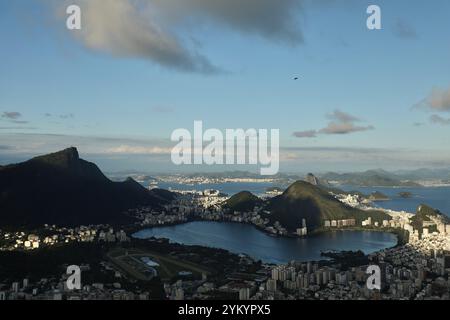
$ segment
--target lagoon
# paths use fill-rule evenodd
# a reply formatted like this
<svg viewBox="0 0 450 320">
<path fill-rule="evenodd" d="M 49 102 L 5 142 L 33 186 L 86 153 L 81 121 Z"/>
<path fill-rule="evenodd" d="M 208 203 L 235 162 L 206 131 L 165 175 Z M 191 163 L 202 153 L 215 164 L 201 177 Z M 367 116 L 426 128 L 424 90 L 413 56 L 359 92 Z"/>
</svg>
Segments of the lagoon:
<svg viewBox="0 0 450 320">
<path fill-rule="evenodd" d="M 386 248 L 394 247 L 397 243 L 397 237 L 393 234 L 381 232 L 359 231 L 334 231 L 322 233 L 305 238 L 286 238 L 270 236 L 250 225 L 226 222 L 216 222 L 198 221 L 174 226 L 156 227 L 142 230 L 134 234 L 136 238 L 145 239 L 153 237 L 158 238 L 166 238 L 173 242 L 188 245 L 197 245 L 224 249 L 237 254 L 246 254 L 255 259 L 259 259 L 267 263 L 283 264 L 293 260 L 300 261 L 311 261 L 324 259 L 320 255 L 322 251 L 339 250 L 361 250 L 367 254 Z"/>
</svg>

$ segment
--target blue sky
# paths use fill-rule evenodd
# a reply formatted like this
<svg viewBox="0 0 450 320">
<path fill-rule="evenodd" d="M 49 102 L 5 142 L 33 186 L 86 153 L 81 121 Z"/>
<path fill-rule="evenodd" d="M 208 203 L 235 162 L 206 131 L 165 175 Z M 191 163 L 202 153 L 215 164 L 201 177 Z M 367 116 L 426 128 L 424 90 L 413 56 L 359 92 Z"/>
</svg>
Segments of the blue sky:
<svg viewBox="0 0 450 320">
<path fill-rule="evenodd" d="M 204 0 L 147 0 L 93 0 L 89 6 L 86 0 L 62 1 L 1 1 L 0 6 L 0 164 L 72 145 L 78 146 L 84 158 L 95 160 L 106 170 L 125 170 L 170 171 L 175 169 L 168 164 L 171 132 L 178 128 L 192 129 L 194 120 L 202 120 L 207 128 L 280 128 L 282 150 L 282 171 L 360 170 L 379 167 L 390 169 L 424 167 L 450 167 L 450 150 L 449 145 L 450 119 L 450 3 L 445 0 L 390 1 L 328 0 L 247 1 L 217 0 L 217 7 Z M 83 31 L 70 31 L 65 28 L 65 16 L 60 13 L 70 3 L 80 4 L 83 16 Z M 369 31 L 366 26 L 368 4 L 378 4 L 382 11 L 382 30 Z M 117 10 L 127 10 L 121 17 L 117 22 Z"/>
</svg>

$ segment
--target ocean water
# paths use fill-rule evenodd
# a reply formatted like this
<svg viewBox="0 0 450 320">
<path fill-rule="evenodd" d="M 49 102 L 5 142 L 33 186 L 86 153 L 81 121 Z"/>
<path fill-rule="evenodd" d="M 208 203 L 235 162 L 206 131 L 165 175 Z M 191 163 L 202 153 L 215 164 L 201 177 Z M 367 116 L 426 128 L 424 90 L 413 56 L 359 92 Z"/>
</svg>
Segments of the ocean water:
<svg viewBox="0 0 450 320">
<path fill-rule="evenodd" d="M 375 202 L 374 204 L 379 207 L 399 211 L 403 210 L 408 212 L 415 213 L 418 206 L 422 204 L 426 204 L 438 210 L 450 217 L 450 187 L 418 187 L 410 188 L 398 187 L 394 188 L 380 187 L 364 187 L 344 186 L 340 186 L 341 189 L 348 191 L 356 190 L 368 195 L 373 192 L 378 191 L 388 196 L 391 200 Z M 413 196 L 410 198 L 403 198 L 399 196 L 399 192 L 410 192 Z"/>
</svg>

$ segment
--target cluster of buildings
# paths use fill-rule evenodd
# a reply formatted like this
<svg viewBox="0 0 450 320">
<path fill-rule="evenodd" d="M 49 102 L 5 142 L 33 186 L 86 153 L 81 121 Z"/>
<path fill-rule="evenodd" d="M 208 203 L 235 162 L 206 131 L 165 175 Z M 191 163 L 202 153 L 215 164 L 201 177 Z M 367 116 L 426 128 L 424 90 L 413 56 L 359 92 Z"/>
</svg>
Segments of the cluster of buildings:
<svg viewBox="0 0 450 320">
<path fill-rule="evenodd" d="M 406 245 L 378 252 L 371 256 L 372 260 L 379 262 L 385 275 L 386 289 L 384 295 L 385 298 L 399 299 L 403 298 L 410 299 L 428 299 L 435 298 L 450 299 L 449 292 L 450 285 L 449 278 L 450 271 L 449 258 L 449 237 L 444 234 L 434 233 L 423 237 L 419 240 L 414 239 Z M 439 287 L 444 290 L 436 290 Z"/>
<path fill-rule="evenodd" d="M 99 282 L 83 285 L 81 290 L 70 290 L 67 285 L 68 276 L 64 274 L 60 277 L 48 278 L 44 278 L 32 283 L 29 279 L 24 279 L 20 282 L 14 282 L 10 284 L 0 283 L 0 301 L 3 300 L 150 300 L 150 292 L 143 290 L 134 290 L 132 291 L 122 288 L 122 274 L 114 270 L 107 262 L 102 262 L 103 272 L 107 272 L 111 273 L 111 281 L 106 283 Z M 90 270 L 90 265 L 79 266 L 83 272 Z"/>
<path fill-rule="evenodd" d="M 371 290 L 367 285 L 368 274 L 366 273 L 368 265 L 344 268 L 338 263 L 293 262 L 283 265 L 272 267 L 270 277 L 262 284 L 251 298 L 252 300 L 293 299 L 349 300 L 384 299 L 441 299 L 446 300 L 450 299 L 450 254 L 448 250 L 449 237 L 435 232 L 418 241 L 411 242 L 406 245 L 379 251 L 369 256 L 370 264 L 379 265 L 381 272 L 381 290 Z"/>
<path fill-rule="evenodd" d="M 206 300 L 215 299 L 248 300 L 255 295 L 258 290 L 259 286 L 263 284 L 267 279 L 270 272 L 270 266 L 262 266 L 257 263 L 251 258 L 246 255 L 241 254 L 236 262 L 233 263 L 233 268 L 226 272 L 210 276 L 203 273 L 201 277 L 193 278 L 187 278 L 179 279 L 172 283 L 164 283 L 164 289 L 167 298 L 173 300 Z"/>
<path fill-rule="evenodd" d="M 393 227 L 405 229 L 409 234 L 409 239 L 407 244 L 379 251 L 369 255 L 371 263 L 379 266 L 381 270 L 381 290 L 370 290 L 366 283 L 369 276 L 366 272 L 368 265 L 343 268 L 340 263 L 316 263 L 310 262 L 304 263 L 292 262 L 286 265 L 280 265 L 272 268 L 270 277 L 251 298 L 256 300 L 267 299 L 324 299 L 328 300 L 339 299 L 443 299 L 450 300 L 450 234 L 444 220 L 437 217 L 431 217 L 429 221 L 424 221 L 422 226 L 423 232 L 414 229 L 410 223 L 410 216 L 396 213 L 388 224 L 382 223 L 386 227 Z M 428 232 L 428 226 L 434 225 L 438 231 Z M 364 225 L 371 225 L 371 219 L 367 218 Z"/>
<path fill-rule="evenodd" d="M 308 230 L 305 219 L 303 219 L 301 226 L 291 233 L 278 221 L 271 223 L 267 216 L 268 211 L 261 207 L 255 206 L 251 211 L 239 212 L 226 209 L 222 206 L 229 198 L 229 196 L 222 194 L 217 190 L 208 189 L 203 191 L 189 190 L 171 190 L 178 195 L 170 204 L 164 205 L 163 210 L 157 210 L 147 207 L 129 210 L 128 214 L 140 220 L 139 225 L 143 227 L 148 227 L 179 224 L 193 220 L 220 221 L 233 222 L 250 224 L 272 235 L 283 236 L 304 236 L 308 235 Z M 345 226 L 351 226 L 353 220 L 340 220 L 329 223 L 335 225 L 340 227 Z"/>
<path fill-rule="evenodd" d="M 225 195 L 216 190 L 206 190 L 202 191 L 188 190 L 171 190 L 179 195 L 170 204 L 164 205 L 164 210 L 156 211 L 154 209 L 145 207 L 137 209 L 129 210 L 128 214 L 138 219 L 140 226 L 145 226 L 149 227 L 154 226 L 171 225 L 185 222 L 196 219 L 208 221 L 225 221 L 251 224 L 271 234 L 278 235 L 288 235 L 288 231 L 277 221 L 273 225 L 269 225 L 269 219 L 262 217 L 262 208 L 256 206 L 252 211 L 244 212 L 235 212 L 224 210 L 223 205 L 230 197 Z M 306 225 L 297 231 L 296 235 L 307 235 Z"/>
<path fill-rule="evenodd" d="M 166 298 L 170 300 L 202 299 L 209 297 L 208 294 L 217 289 L 217 284 L 213 281 L 208 281 L 207 277 L 204 273 L 201 279 L 194 280 L 194 279 L 186 280 L 188 279 L 179 279 L 172 284 L 168 283 L 164 283 L 164 290 Z"/>
<path fill-rule="evenodd" d="M 96 241 L 115 242 L 124 242 L 129 241 L 129 238 L 123 230 L 116 231 L 108 225 L 102 225 L 82 226 L 75 228 L 67 228 L 45 225 L 43 229 L 37 230 L 33 233 L 29 233 L 22 231 L 12 232 L 0 231 L 0 251 L 29 250 L 35 250 L 44 247 L 48 247 L 60 244 L 65 244 L 73 242 L 92 242 Z"/>
<path fill-rule="evenodd" d="M 234 293 L 234 297 L 244 300 L 301 299 L 347 299 L 351 300 L 360 299 L 450 299 L 450 255 L 450 234 L 445 221 L 432 217 L 430 221 L 424 221 L 422 231 L 415 230 L 411 223 L 412 213 L 384 210 L 392 219 L 380 222 L 374 221 L 369 215 L 360 225 L 364 227 L 377 228 L 404 229 L 409 235 L 409 242 L 405 245 L 379 251 L 369 256 L 372 263 L 380 266 L 382 275 L 382 290 L 371 290 L 367 285 L 368 274 L 367 269 L 368 265 L 358 265 L 351 267 L 344 267 L 338 262 L 292 262 L 286 265 L 265 265 L 256 273 L 260 276 L 252 279 L 227 279 L 227 283 L 217 287 L 212 281 L 199 285 L 192 295 L 187 296 L 183 290 L 183 297 L 200 299 L 209 297 L 210 292 L 221 292 Z M 255 212 L 239 213 L 225 213 L 220 217 L 221 221 L 226 217 L 231 221 L 253 223 L 259 218 L 259 210 L 255 207 Z M 325 228 L 334 228 L 357 227 L 357 219 L 342 219 L 324 221 Z M 273 234 L 288 235 L 287 231 L 277 222 L 268 227 L 268 221 L 260 221 L 260 227 Z M 363 205 L 357 195 L 348 199 L 353 206 L 369 210 L 374 209 Z M 297 235 L 302 236 L 307 234 L 306 220 L 302 220 L 302 227 L 296 230 Z M 172 290 L 171 297 L 175 297 L 177 291 Z M 212 217 L 204 214 L 203 218 Z"/>
<path fill-rule="evenodd" d="M 40 248 L 40 240 L 38 236 L 33 234 L 27 234 L 24 232 L 2 232 L 0 229 L 0 237 L 2 244 L 0 247 L 0 251 L 8 251 L 17 249 L 28 250 L 34 250 Z"/>
<path fill-rule="evenodd" d="M 297 228 L 296 233 L 299 236 L 306 236 L 308 234 L 308 230 L 306 222 L 306 219 L 302 219 L 302 226 L 301 228 Z"/>
<path fill-rule="evenodd" d="M 162 210 L 155 210 L 149 207 L 144 207 L 127 211 L 129 215 L 131 215 L 139 220 L 141 226 L 155 226 L 170 225 L 187 222 L 191 218 L 196 218 L 212 220 L 219 220 L 221 216 L 221 210 L 223 202 L 229 198 L 221 194 L 216 190 L 206 190 L 202 191 L 188 190 L 171 190 L 177 194 L 177 196 L 171 203 L 164 205 Z"/>
<path fill-rule="evenodd" d="M 260 291 L 253 299 L 331 299 L 355 299 L 361 297 L 370 298 L 370 291 L 365 287 L 359 288 L 358 283 L 364 283 L 367 277 L 364 268 L 360 267 L 352 268 L 348 270 L 342 270 L 337 266 L 322 266 L 318 263 L 310 262 L 301 263 L 297 262 L 292 262 L 286 265 L 280 265 L 273 268 L 270 277 L 265 284 L 265 286 L 261 286 Z"/>
<path fill-rule="evenodd" d="M 356 194 L 336 194 L 332 193 L 333 196 L 340 201 L 352 207 L 358 208 L 361 209 L 365 209 L 369 208 L 368 206 L 371 202 L 361 196 L 362 195 Z"/>
<path fill-rule="evenodd" d="M 339 220 L 328 220 L 324 221 L 324 227 L 327 228 L 337 228 L 352 227 L 356 226 L 356 220 L 354 219 L 343 219 Z"/>
<path fill-rule="evenodd" d="M 361 265 L 343 265 L 339 261 L 299 262 L 294 261 L 283 265 L 260 265 L 257 271 L 227 274 L 209 280 L 204 274 L 200 279 L 185 279 L 163 284 L 166 298 L 176 300 L 230 297 L 242 300 L 305 299 L 341 300 L 370 299 L 450 299 L 450 227 L 444 219 L 434 216 L 423 222 L 419 229 L 412 222 L 413 215 L 409 213 L 384 210 L 392 218 L 381 222 L 375 221 L 369 215 L 361 223 L 361 227 L 400 229 L 405 230 L 409 236 L 406 244 L 376 252 L 368 256 L 370 263 Z M 154 226 L 180 223 L 195 219 L 249 223 L 273 235 L 291 235 L 278 221 L 272 224 L 263 215 L 263 208 L 257 207 L 248 212 L 234 212 L 223 210 L 222 205 L 228 198 L 215 190 L 199 191 L 177 191 L 178 197 L 158 211 L 146 207 L 127 212 L 139 219 L 140 226 Z M 11 283 L 0 283 L 0 299 L 51 300 L 146 300 L 150 298 L 150 292 L 138 289 L 130 291 L 123 288 L 123 273 L 108 262 L 101 262 L 101 269 L 110 275 L 111 281 L 83 285 L 81 290 L 67 290 L 67 275 L 50 279 L 41 279 L 33 283 L 28 279 Z M 0 232 L 0 250 L 34 250 L 42 247 L 74 242 L 126 242 L 131 241 L 123 230 L 115 230 L 108 225 L 82 226 L 75 228 L 63 228 L 45 225 L 44 229 L 33 233 L 19 232 Z M 367 269 L 370 264 L 379 265 L 381 272 L 381 290 L 371 290 L 367 285 Z M 359 195 L 337 196 L 340 201 L 363 210 L 372 210 Z M 324 220 L 324 228 L 357 227 L 357 219 Z M 309 233 L 306 219 L 302 219 L 301 226 L 295 230 L 295 236 L 305 236 Z M 256 264 L 252 259 L 242 256 L 237 267 Z M 90 265 L 83 265 L 82 270 L 90 270 Z M 141 260 L 150 266 L 151 260 Z"/>
<path fill-rule="evenodd" d="M 207 176 L 197 175 L 193 176 L 173 175 L 168 176 L 160 176 L 156 177 L 158 181 L 169 183 L 173 183 L 183 185 L 200 185 L 211 184 L 234 183 L 273 183 L 279 180 L 275 178 L 247 177 L 231 177 Z"/>
<path fill-rule="evenodd" d="M 366 220 L 361 221 L 361 227 L 380 228 L 400 229 L 408 231 L 410 238 L 414 240 L 420 240 L 421 233 L 425 237 L 436 230 L 440 234 L 450 236 L 450 224 L 442 217 L 438 215 L 429 215 L 427 220 L 422 222 L 422 226 L 418 229 L 413 227 L 412 222 L 413 214 L 403 211 L 393 211 L 393 210 L 377 208 L 377 210 L 381 210 L 390 216 L 391 220 L 383 220 L 382 222 L 374 221 L 369 215 Z M 333 195 L 340 201 L 350 206 L 367 211 L 374 210 L 374 208 L 369 206 L 367 200 L 358 195 L 350 195 Z M 325 227 L 331 227 L 338 226 L 339 221 L 325 221 Z M 350 222 L 352 226 L 356 226 L 356 221 L 351 219 Z M 421 207 L 417 209 L 420 211 Z"/>
<path fill-rule="evenodd" d="M 258 292 L 260 284 L 264 282 L 267 277 L 263 275 L 257 275 L 249 274 L 250 279 L 244 279 L 231 275 L 225 277 L 223 285 L 215 281 L 206 280 L 186 281 L 179 280 L 172 285 L 165 284 L 165 288 L 167 297 L 172 300 L 203 300 L 219 298 L 225 299 L 244 300 L 250 300 Z"/>
</svg>

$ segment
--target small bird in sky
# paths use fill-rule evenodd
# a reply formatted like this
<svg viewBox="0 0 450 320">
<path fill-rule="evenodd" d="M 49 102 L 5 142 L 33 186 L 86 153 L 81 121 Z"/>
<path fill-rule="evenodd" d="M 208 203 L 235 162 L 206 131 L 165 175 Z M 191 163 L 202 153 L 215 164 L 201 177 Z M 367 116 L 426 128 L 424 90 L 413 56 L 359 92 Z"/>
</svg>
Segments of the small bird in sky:
<svg viewBox="0 0 450 320">
<path fill-rule="evenodd" d="M 294 80 L 298 80 L 300 78 L 298 77 L 294 77 Z"/>
</svg>

